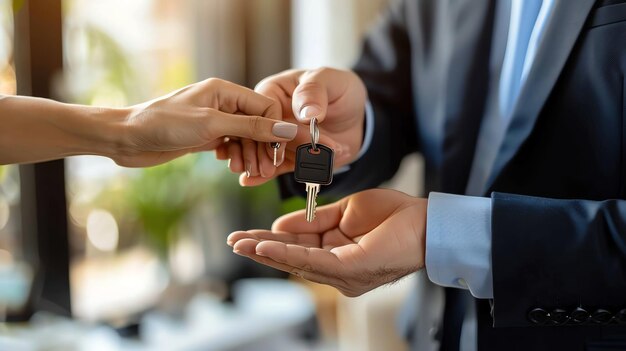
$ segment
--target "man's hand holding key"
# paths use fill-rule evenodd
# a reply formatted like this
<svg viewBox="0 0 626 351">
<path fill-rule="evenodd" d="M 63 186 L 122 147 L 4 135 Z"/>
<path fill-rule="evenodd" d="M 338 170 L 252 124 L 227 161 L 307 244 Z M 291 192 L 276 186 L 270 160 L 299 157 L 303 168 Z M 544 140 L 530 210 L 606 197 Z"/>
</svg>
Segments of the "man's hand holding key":
<svg viewBox="0 0 626 351">
<path fill-rule="evenodd" d="M 301 70 L 289 70 L 264 79 L 257 86 L 255 91 L 279 102 L 282 109 L 283 120 L 301 125 L 295 139 L 288 143 L 281 143 L 280 148 L 276 149 L 265 143 L 230 141 L 220 146 L 217 151 L 218 159 L 231 160 L 229 167 L 232 172 L 240 173 L 240 184 L 244 186 L 254 186 L 262 184 L 279 175 L 294 172 L 297 146 L 312 142 L 309 129 L 311 119 L 315 117 L 319 123 L 320 133 L 319 142 L 334 150 L 334 168 L 339 168 L 353 161 L 360 150 L 363 138 L 366 91 L 362 82 L 354 72 L 324 68 L 309 71 Z M 260 161 L 267 154 L 272 155 L 276 152 L 277 168 L 272 162 Z"/>
</svg>

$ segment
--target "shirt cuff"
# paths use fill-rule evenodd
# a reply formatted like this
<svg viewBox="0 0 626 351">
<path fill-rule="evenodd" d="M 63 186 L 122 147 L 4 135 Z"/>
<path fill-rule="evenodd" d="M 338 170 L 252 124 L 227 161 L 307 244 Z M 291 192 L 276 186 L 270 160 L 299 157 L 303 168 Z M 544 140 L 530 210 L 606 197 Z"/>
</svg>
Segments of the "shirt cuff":
<svg viewBox="0 0 626 351">
<path fill-rule="evenodd" d="M 493 298 L 493 285 L 491 255 L 491 199 L 487 198 L 456 195 L 432 192 L 429 195 L 426 230 L 426 269 L 429 279 L 434 283 L 442 286 L 469 289 L 471 294 L 477 298 Z"/>
<path fill-rule="evenodd" d="M 367 100 L 365 106 L 365 116 L 364 137 L 362 145 L 357 156 L 353 162 L 355 162 L 358 160 L 366 153 L 370 146 L 372 141 L 374 129 L 374 114 L 372 106 L 369 100 Z M 346 165 L 334 171 L 333 174 L 339 174 L 347 171 L 350 169 L 350 165 Z"/>
</svg>

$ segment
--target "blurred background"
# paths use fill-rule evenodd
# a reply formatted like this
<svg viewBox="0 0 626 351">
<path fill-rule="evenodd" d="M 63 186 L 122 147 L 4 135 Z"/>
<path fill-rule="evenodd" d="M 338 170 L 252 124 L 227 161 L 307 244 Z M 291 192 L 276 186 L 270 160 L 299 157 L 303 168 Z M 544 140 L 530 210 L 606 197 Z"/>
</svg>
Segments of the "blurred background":
<svg viewBox="0 0 626 351">
<path fill-rule="evenodd" d="M 240 188 L 234 175 L 210 153 L 190 155 L 151 169 L 120 168 L 107 158 L 85 156 L 31 165 L 0 165 L 0 350 L 401 350 L 406 347 L 395 331 L 395 315 L 413 277 L 354 299 L 344 298 L 331 288 L 297 280 L 233 254 L 225 242 L 226 235 L 237 229 L 268 228 L 277 216 L 305 207 L 303 198 L 280 199 L 275 181 L 256 188 Z M 215 76 L 253 88 L 262 78 L 292 67 L 307 68 L 322 66 L 349 68 L 359 54 L 360 39 L 387 4 L 385 0 L 67 0 L 0 0 L 0 94 L 32 95 L 81 104 L 122 107 L 154 98 L 199 80 Z M 422 193 L 414 176 L 420 173 L 421 161 L 415 156 L 404 162 L 403 171 L 387 186 L 415 195 Z"/>
</svg>

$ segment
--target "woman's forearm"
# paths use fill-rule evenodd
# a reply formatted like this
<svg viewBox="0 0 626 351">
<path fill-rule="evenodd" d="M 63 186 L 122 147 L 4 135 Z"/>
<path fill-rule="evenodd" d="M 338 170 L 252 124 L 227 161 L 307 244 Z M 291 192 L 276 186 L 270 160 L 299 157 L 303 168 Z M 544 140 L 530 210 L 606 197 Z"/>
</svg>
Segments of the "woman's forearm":
<svg viewBox="0 0 626 351">
<path fill-rule="evenodd" d="M 66 104 L 45 99 L 19 96 L 0 96 L 0 164 L 21 163 L 28 163 L 61 158 L 74 155 L 97 155 L 113 157 L 122 146 L 126 132 L 125 122 L 128 114 L 128 109 L 114 109 Z"/>
<path fill-rule="evenodd" d="M 271 142 L 285 143 L 293 139 L 298 132 L 298 125 L 282 121 L 282 113 L 280 104 L 247 88 L 225 81 L 213 78 L 186 86 L 169 94 L 128 108 L 116 109 L 66 104 L 44 99 L 16 96 L 0 96 L 0 164 L 37 162 L 75 155 L 98 155 L 112 158 L 117 164 L 128 167 L 142 167 L 158 165 L 188 153 L 213 150 L 231 137 L 253 140 L 262 144 L 253 144 L 254 158 L 259 157 L 261 162 L 273 171 Z M 283 147 L 280 152 L 284 153 L 287 148 Z M 239 157 L 231 163 L 240 162 Z"/>
</svg>

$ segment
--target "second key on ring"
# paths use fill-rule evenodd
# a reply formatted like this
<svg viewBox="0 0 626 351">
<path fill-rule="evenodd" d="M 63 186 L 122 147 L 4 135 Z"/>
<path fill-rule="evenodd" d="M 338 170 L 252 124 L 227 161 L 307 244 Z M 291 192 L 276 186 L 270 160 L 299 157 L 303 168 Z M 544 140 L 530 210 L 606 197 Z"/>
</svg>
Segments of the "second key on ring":
<svg viewBox="0 0 626 351">
<path fill-rule="evenodd" d="M 273 165 L 274 167 L 278 167 L 278 151 L 281 146 L 281 143 L 277 142 L 273 142 L 269 144 L 273 150 Z"/>
</svg>

